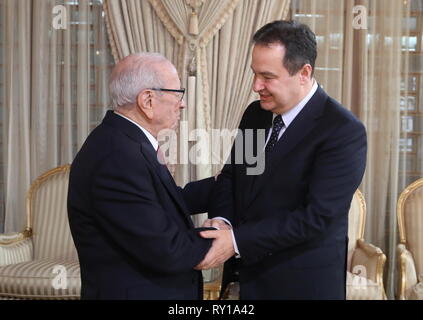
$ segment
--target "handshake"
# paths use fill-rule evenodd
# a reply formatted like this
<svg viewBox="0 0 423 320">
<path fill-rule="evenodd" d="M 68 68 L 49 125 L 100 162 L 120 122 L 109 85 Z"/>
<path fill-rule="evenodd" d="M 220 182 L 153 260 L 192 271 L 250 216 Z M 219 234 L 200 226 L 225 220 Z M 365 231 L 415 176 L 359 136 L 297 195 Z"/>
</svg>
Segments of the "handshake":
<svg viewBox="0 0 423 320">
<path fill-rule="evenodd" d="M 222 220 L 218 219 L 209 219 L 204 222 L 202 228 L 198 228 L 199 235 L 204 238 L 210 238 L 214 239 L 211 247 L 208 252 L 204 258 L 194 269 L 199 270 L 205 270 L 209 269 L 214 268 L 221 265 L 235 254 L 234 244 L 233 242 L 231 226 L 226 223 Z M 215 227 L 215 230 L 211 229 Z"/>
</svg>

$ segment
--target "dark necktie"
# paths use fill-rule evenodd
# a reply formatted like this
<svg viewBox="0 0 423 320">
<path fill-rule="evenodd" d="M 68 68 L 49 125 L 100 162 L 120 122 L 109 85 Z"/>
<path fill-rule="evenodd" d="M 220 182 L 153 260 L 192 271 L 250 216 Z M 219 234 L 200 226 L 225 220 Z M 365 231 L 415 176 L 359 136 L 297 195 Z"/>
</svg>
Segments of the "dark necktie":
<svg viewBox="0 0 423 320">
<path fill-rule="evenodd" d="M 274 147 L 276 144 L 278 140 L 279 134 L 281 130 L 284 126 L 284 123 L 282 118 L 281 115 L 278 115 L 274 118 L 273 123 L 272 132 L 269 140 L 265 148 L 266 153 L 267 152 L 270 152 Z"/>
</svg>

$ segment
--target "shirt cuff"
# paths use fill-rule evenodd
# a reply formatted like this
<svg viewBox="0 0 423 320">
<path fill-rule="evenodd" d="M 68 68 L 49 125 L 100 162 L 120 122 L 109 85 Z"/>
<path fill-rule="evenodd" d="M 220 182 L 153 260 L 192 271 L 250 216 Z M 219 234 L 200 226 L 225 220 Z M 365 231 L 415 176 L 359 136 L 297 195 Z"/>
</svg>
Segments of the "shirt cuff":
<svg viewBox="0 0 423 320">
<path fill-rule="evenodd" d="M 235 253 L 236 253 L 235 258 L 241 258 L 236 241 L 234 235 L 233 229 L 232 228 L 232 224 L 226 218 L 220 217 L 216 217 L 212 219 L 215 219 L 222 220 L 226 223 L 231 226 L 231 232 L 233 244 Z"/>
<path fill-rule="evenodd" d="M 224 222 L 232 227 L 232 223 L 231 225 L 230 221 L 223 217 L 214 217 L 216 218 L 212 218 L 212 220 L 215 219 L 224 221 Z"/>
</svg>

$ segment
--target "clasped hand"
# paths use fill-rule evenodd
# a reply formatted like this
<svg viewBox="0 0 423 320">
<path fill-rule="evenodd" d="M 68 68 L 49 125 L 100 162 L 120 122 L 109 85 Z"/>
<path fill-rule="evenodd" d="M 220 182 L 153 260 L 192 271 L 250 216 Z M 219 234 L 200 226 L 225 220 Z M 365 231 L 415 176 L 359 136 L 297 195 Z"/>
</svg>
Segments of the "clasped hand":
<svg viewBox="0 0 423 320">
<path fill-rule="evenodd" d="M 209 219 L 204 222 L 203 227 L 215 227 L 219 230 L 205 231 L 200 232 L 200 235 L 204 238 L 210 238 L 214 239 L 211 247 L 205 257 L 194 269 L 199 270 L 204 270 L 214 268 L 222 264 L 231 257 L 235 254 L 233 245 L 231 227 L 222 220 L 216 219 Z"/>
</svg>

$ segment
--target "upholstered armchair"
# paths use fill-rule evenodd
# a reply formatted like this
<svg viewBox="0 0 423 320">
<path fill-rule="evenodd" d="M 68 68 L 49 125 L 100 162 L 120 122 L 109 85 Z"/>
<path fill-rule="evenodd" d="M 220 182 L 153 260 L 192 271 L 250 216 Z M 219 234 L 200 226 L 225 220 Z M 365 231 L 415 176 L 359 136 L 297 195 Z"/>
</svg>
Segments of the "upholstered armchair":
<svg viewBox="0 0 423 320">
<path fill-rule="evenodd" d="M 381 249 L 364 241 L 364 236 L 366 212 L 366 206 L 364 198 L 361 192 L 357 189 L 353 197 L 349 213 L 349 226 L 348 235 L 349 239 L 347 265 L 347 300 L 385 300 L 386 296 L 383 283 L 383 271 L 386 258 Z"/>
<path fill-rule="evenodd" d="M 403 300 L 423 300 L 423 177 L 408 186 L 401 194 L 398 200 L 397 209 L 397 215 L 399 228 L 400 242 L 397 248 L 397 263 L 398 275 L 397 298 Z"/>
<path fill-rule="evenodd" d="M 79 299 L 80 293 L 80 275 L 79 264 L 75 247 L 70 232 L 67 215 L 67 199 L 68 181 L 70 166 L 66 165 L 51 170 L 40 176 L 32 184 L 27 195 L 27 227 L 23 232 L 12 234 L 0 234 L 0 299 Z"/>
</svg>

